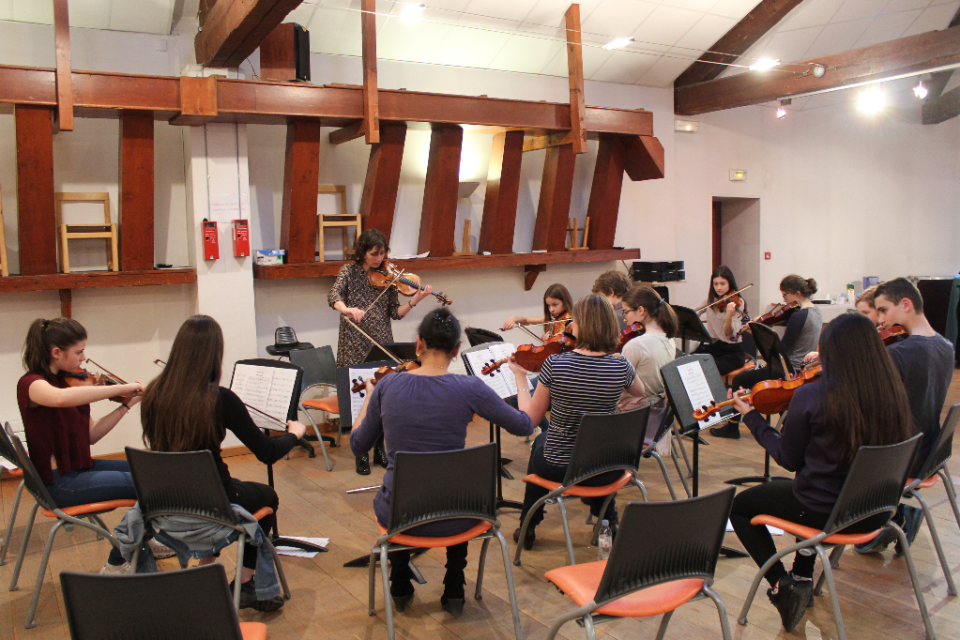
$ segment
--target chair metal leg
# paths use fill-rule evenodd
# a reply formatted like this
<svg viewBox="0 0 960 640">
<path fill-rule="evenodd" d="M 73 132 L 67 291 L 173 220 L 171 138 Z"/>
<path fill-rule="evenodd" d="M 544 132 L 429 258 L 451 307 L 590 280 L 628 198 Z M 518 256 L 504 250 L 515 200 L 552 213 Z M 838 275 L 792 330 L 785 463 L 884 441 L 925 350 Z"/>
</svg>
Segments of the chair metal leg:
<svg viewBox="0 0 960 640">
<path fill-rule="evenodd" d="M 681 453 L 687 469 L 687 478 L 693 478 L 693 469 L 682 438 L 679 432 L 676 421 L 675 421 L 671 429 L 672 434 L 678 444 Z"/>
<path fill-rule="evenodd" d="M 371 552 L 369 564 L 368 580 L 369 584 L 368 607 L 368 616 L 375 616 L 375 586 L 377 559 L 380 549 L 375 547 Z"/>
<path fill-rule="evenodd" d="M 680 479 L 688 498 L 692 497 L 692 493 L 686 476 L 682 471 L 680 467 L 679 460 L 680 460 L 679 456 L 676 452 L 675 448 L 672 448 L 671 455 L 674 464 L 678 473 Z"/>
<path fill-rule="evenodd" d="M 99 514 L 93 514 L 90 519 L 102 528 L 107 531 L 111 530 L 102 519 Z M 97 538 L 98 540 L 102 540 L 103 536 L 98 533 Z"/>
<path fill-rule="evenodd" d="M 701 592 L 708 596 L 714 603 L 717 608 L 721 626 L 722 634 L 724 640 L 731 640 L 731 634 L 727 611 L 725 605 L 719 595 L 704 583 Z"/>
<path fill-rule="evenodd" d="M 651 451 L 651 455 L 657 462 L 660 468 L 672 500 L 676 502 L 677 498 L 675 491 L 663 460 L 660 455 L 655 452 L 657 451 Z"/>
<path fill-rule="evenodd" d="M 487 551 L 491 538 L 488 537 L 484 539 L 482 546 L 478 564 L 478 570 L 475 594 L 475 599 L 482 599 L 482 594 L 481 592 Z"/>
<path fill-rule="evenodd" d="M 46 543 L 38 572 L 33 594 L 26 618 L 25 628 L 30 629 L 35 627 L 35 614 L 44 577 L 52 549 L 53 542 L 58 531 L 65 524 L 63 520 L 59 520 L 51 529 Z"/>
<path fill-rule="evenodd" d="M 283 596 L 285 600 L 290 600 L 292 596 L 287 582 L 280 558 L 274 546 L 267 535 L 263 535 L 263 540 L 267 544 L 273 558 L 274 563 L 283 591 Z"/>
<path fill-rule="evenodd" d="M 587 612 L 587 614 L 583 616 L 584 626 L 588 640 L 596 640 L 595 628 L 591 614 Z"/>
<path fill-rule="evenodd" d="M 960 527 L 960 507 L 958 507 L 956 492 L 954 487 L 948 470 L 945 463 L 938 473 L 943 481 L 948 495 L 949 501 L 953 510 L 958 527 Z"/>
<path fill-rule="evenodd" d="M 419 584 L 423 585 L 427 582 L 420 571 L 416 565 L 412 556 L 408 564 L 409 568 L 413 575 L 414 580 Z"/>
<path fill-rule="evenodd" d="M 395 640 L 395 635 L 393 615 L 393 605 L 389 590 L 389 577 L 387 543 L 384 543 L 380 549 L 381 578 L 384 597 L 386 621 L 388 634 L 388 640 Z"/>
<path fill-rule="evenodd" d="M 642 496 L 644 502 L 649 502 L 649 498 L 648 493 L 646 488 L 643 484 L 638 478 L 634 477 L 633 481 L 635 485 L 640 489 Z"/>
<path fill-rule="evenodd" d="M 29 541 L 36 514 L 39 508 L 39 504 L 34 504 L 28 519 L 27 527 L 26 527 L 13 574 L 11 578 L 11 582 L 9 587 L 9 591 L 14 591 L 18 590 L 18 579 L 22 566 L 23 561 Z"/>
<path fill-rule="evenodd" d="M 521 522 L 520 533 L 515 554 L 513 563 L 517 566 L 521 566 L 520 558 L 522 551 L 526 533 L 529 527 L 532 516 L 539 508 L 545 504 L 548 499 L 553 497 L 553 491 L 537 500 L 531 507 Z"/>
<path fill-rule="evenodd" d="M 557 497 L 557 503 L 560 511 L 568 554 L 569 564 L 574 565 L 576 564 L 570 529 L 563 497 L 561 495 Z M 523 537 L 520 538 L 522 544 Z"/>
<path fill-rule="evenodd" d="M 299 410 L 307 416 L 312 426 L 318 442 L 321 448 L 322 455 L 323 455 L 327 471 L 332 471 L 332 467 L 329 460 L 323 438 L 313 418 L 303 405 L 299 404 Z"/>
<path fill-rule="evenodd" d="M 508 545 L 501 531 L 498 527 L 493 530 L 501 550 L 512 613 L 516 640 L 523 640 L 522 630 L 513 574 L 510 559 Z"/>
<path fill-rule="evenodd" d="M 902 529 L 893 521 L 889 521 L 886 526 L 893 530 L 897 535 L 899 541 L 903 549 L 915 594 L 924 624 L 926 640 L 935 640 L 936 636 L 929 615 L 910 550 L 910 546 Z"/>
<path fill-rule="evenodd" d="M 836 587 L 831 566 L 830 565 L 830 560 L 822 546 L 818 544 L 815 548 L 823 566 L 823 572 L 829 592 L 831 604 L 837 630 L 837 634 L 838 640 L 846 640 L 845 628 L 839 604 L 839 599 L 836 591 Z"/>
<path fill-rule="evenodd" d="M 829 560 L 831 569 L 835 569 L 839 568 L 839 560 L 842 554 L 845 549 L 845 545 L 835 546 L 830 555 Z M 824 583 L 826 579 L 826 572 L 822 570 L 820 577 L 817 582 L 813 592 L 815 596 L 821 596 Z"/>
<path fill-rule="evenodd" d="M 814 538 L 803 540 L 786 548 L 779 550 L 764 563 L 758 571 L 754 579 L 738 619 L 738 623 L 744 627 L 747 623 L 747 615 L 754 599 L 758 589 L 767 572 L 776 562 L 789 555 L 794 553 L 800 549 L 818 545 L 820 541 L 827 536 L 821 533 Z"/>
<path fill-rule="evenodd" d="M 927 522 L 928 526 L 947 584 L 949 596 L 957 596 L 957 591 L 949 564 L 942 547 L 933 517 L 926 502 L 921 496 L 919 491 L 915 491 L 912 496 L 920 503 Z"/>
<path fill-rule="evenodd" d="M 234 601 L 235 609 L 239 612 L 241 585 L 243 562 L 243 557 L 246 539 L 246 535 L 242 533 L 238 536 L 237 545 L 237 552 L 234 587 Z"/>
<path fill-rule="evenodd" d="M 662 618 L 661 623 L 658 629 L 656 640 L 663 640 L 667 628 L 674 612 L 673 610 L 664 613 Z"/>
<path fill-rule="evenodd" d="M 566 613 L 555 621 L 551 627 L 546 640 L 554 640 L 561 627 L 568 622 L 581 618 L 585 618 L 585 626 L 587 625 L 587 621 L 585 617 L 598 607 L 592 602 L 584 606 Z M 590 622 L 590 630 L 592 630 L 592 619 Z M 588 634 L 591 632 L 588 629 Z"/>
<path fill-rule="evenodd" d="M 9 547 L 11 537 L 25 484 L 22 479 L 15 494 L 14 503 L 11 511 L 5 536 L 0 547 L 0 566 L 6 565 L 6 558 Z"/>
</svg>

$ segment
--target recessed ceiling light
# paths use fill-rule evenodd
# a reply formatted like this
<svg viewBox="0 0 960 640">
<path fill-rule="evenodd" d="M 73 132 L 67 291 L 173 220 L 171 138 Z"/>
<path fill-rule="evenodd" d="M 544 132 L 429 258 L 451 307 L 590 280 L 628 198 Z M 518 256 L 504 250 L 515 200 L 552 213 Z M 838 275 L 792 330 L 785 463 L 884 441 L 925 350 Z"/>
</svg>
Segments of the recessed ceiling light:
<svg viewBox="0 0 960 640">
<path fill-rule="evenodd" d="M 608 50 L 612 50 L 622 48 L 630 44 L 636 40 L 632 37 L 622 37 L 616 38 L 606 44 L 601 48 Z"/>
<path fill-rule="evenodd" d="M 859 94 L 857 101 L 857 107 L 859 111 L 865 114 L 870 115 L 876 114 L 884 108 L 886 101 L 885 94 L 878 88 L 874 87 L 865 90 Z"/>
<path fill-rule="evenodd" d="M 410 3 L 405 6 L 400 15 L 401 19 L 408 22 L 414 22 L 419 20 L 421 13 L 425 10 L 426 5 L 422 3 Z"/>
<path fill-rule="evenodd" d="M 913 91 L 916 97 L 922 100 L 925 99 L 928 94 L 928 90 L 923 84 L 921 80 L 914 88 Z"/>
<path fill-rule="evenodd" d="M 767 58 L 763 58 L 758 60 L 753 64 L 749 66 L 749 70 L 754 71 L 761 71 L 768 70 L 780 65 L 780 60 L 778 59 L 775 60 Z"/>
</svg>

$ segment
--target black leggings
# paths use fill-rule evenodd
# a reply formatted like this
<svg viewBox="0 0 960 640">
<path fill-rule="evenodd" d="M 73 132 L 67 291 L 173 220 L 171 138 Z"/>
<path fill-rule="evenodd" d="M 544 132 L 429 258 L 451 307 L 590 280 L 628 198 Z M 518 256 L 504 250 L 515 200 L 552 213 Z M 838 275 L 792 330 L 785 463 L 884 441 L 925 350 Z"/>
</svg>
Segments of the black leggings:
<svg viewBox="0 0 960 640">
<path fill-rule="evenodd" d="M 444 578 L 444 593 L 450 598 L 463 598 L 465 581 L 464 570 L 467 566 L 468 542 L 446 547 L 446 572 Z M 390 552 L 390 571 L 391 591 L 392 595 L 404 595 L 412 589 L 411 581 L 413 577 L 409 564 L 411 554 L 410 550 Z"/>
<path fill-rule="evenodd" d="M 737 495 L 733 504 L 730 519 L 737 536 L 757 565 L 761 566 L 777 552 L 772 535 L 764 525 L 753 526 L 749 521 L 761 513 L 820 530 L 826 524 L 830 514 L 810 510 L 797 500 L 793 492 L 792 481 L 771 481 L 747 489 Z M 882 513 L 850 526 L 841 532 L 849 534 L 870 532 L 881 528 L 889 518 L 889 514 Z M 812 578 L 817 555 L 804 555 L 798 552 L 795 556 L 792 572 L 799 577 Z M 777 561 L 764 576 L 772 587 L 787 573 L 783 563 Z"/>
<path fill-rule="evenodd" d="M 712 355 L 720 374 L 722 376 L 743 367 L 746 360 L 745 355 L 739 344 L 735 343 L 729 343 L 718 340 L 711 344 L 702 343 L 694 353 L 702 353 Z"/>
<path fill-rule="evenodd" d="M 266 507 L 273 509 L 273 513 L 261 519 L 259 523 L 265 534 L 269 536 L 276 528 L 276 515 L 279 505 L 279 498 L 274 489 L 267 485 L 253 482 L 233 480 L 232 484 L 227 489 L 228 498 L 232 504 L 237 504 L 253 514 L 260 509 Z M 257 551 L 251 544 L 245 546 L 243 558 L 243 567 L 250 569 L 256 569 Z"/>
</svg>

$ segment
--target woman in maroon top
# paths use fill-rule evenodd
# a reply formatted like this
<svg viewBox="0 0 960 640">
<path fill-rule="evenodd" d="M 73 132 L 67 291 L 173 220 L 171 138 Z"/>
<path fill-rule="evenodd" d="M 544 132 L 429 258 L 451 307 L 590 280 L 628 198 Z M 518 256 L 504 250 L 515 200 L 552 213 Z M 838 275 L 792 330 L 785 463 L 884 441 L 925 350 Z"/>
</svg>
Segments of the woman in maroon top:
<svg viewBox="0 0 960 640">
<path fill-rule="evenodd" d="M 80 323 L 71 319 L 58 318 L 50 320 L 38 319 L 31 324 L 24 346 L 23 363 L 27 372 L 17 383 L 17 397 L 31 460 L 55 502 L 61 507 L 122 499 L 137 499 L 127 461 L 114 460 L 92 460 L 90 447 L 110 432 L 140 399 L 144 386 L 139 383 L 121 385 L 68 387 L 60 373 L 74 371 L 85 361 L 86 331 Z M 90 403 L 119 396 L 129 397 L 113 411 L 98 420 L 91 418 Z M 109 564 L 119 568 L 124 562 L 114 548 Z"/>
</svg>

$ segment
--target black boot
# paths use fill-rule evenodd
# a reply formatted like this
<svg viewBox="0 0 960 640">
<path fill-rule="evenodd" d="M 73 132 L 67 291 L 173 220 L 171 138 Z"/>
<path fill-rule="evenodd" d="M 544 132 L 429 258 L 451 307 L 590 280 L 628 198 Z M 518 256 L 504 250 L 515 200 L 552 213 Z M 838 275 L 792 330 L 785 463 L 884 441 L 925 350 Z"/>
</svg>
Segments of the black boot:
<svg viewBox="0 0 960 640">
<path fill-rule="evenodd" d="M 364 453 L 356 457 L 356 472 L 360 475 L 370 475 L 371 471 L 369 461 L 369 453 Z"/>
<path fill-rule="evenodd" d="M 390 559 L 391 568 L 390 577 L 390 594 L 393 599 L 395 609 L 399 612 L 403 612 L 408 604 L 413 600 L 414 592 L 414 587 L 412 582 L 413 574 L 409 567 L 410 552 L 400 552 L 392 555 Z"/>
<path fill-rule="evenodd" d="M 730 421 L 726 426 L 710 428 L 711 435 L 722 438 L 740 439 L 740 425 L 739 421 Z"/>
<path fill-rule="evenodd" d="M 465 579 L 464 570 L 466 566 L 467 544 L 463 544 L 448 548 L 447 555 L 446 572 L 444 578 L 444 591 L 440 601 L 443 609 L 455 617 L 460 616 L 463 610 L 465 601 Z"/>
<path fill-rule="evenodd" d="M 374 449 L 374 461 L 380 466 L 385 469 L 387 468 L 388 464 L 388 460 L 384 445 L 382 441 L 378 441 Z"/>
</svg>

